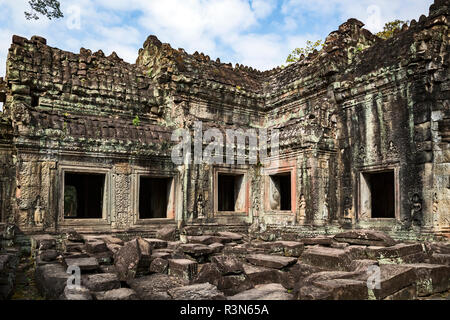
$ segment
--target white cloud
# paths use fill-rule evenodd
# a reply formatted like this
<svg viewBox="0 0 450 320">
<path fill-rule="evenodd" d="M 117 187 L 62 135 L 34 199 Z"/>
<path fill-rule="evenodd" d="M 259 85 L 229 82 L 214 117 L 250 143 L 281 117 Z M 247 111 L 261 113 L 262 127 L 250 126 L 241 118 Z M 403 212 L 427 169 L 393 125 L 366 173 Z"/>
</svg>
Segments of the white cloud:
<svg viewBox="0 0 450 320">
<path fill-rule="evenodd" d="M 405 1 L 387 0 L 306 0 L 284 0 L 282 7 L 282 11 L 285 15 L 306 18 L 306 16 L 320 17 L 321 19 L 325 20 L 329 17 L 337 16 L 340 22 L 344 22 L 350 18 L 356 18 L 366 23 L 366 28 L 373 32 L 377 32 L 381 30 L 385 23 L 396 19 L 407 20 L 418 19 L 421 14 L 427 15 L 429 7 L 434 1 L 432 0 L 410 0 L 405 3 Z"/>
<path fill-rule="evenodd" d="M 268 16 L 272 13 L 275 8 L 277 4 L 275 0 L 253 0 L 251 4 L 251 6 L 253 9 L 257 18 L 264 18 Z"/>
<path fill-rule="evenodd" d="M 285 47 L 282 43 L 282 39 L 279 35 L 273 34 L 259 35 L 261 34 L 249 34 L 231 38 L 227 41 L 236 54 L 235 55 L 235 62 L 249 66 L 255 67 L 258 69 L 269 69 L 275 67 L 281 63 L 279 60 L 285 53 Z"/>
</svg>

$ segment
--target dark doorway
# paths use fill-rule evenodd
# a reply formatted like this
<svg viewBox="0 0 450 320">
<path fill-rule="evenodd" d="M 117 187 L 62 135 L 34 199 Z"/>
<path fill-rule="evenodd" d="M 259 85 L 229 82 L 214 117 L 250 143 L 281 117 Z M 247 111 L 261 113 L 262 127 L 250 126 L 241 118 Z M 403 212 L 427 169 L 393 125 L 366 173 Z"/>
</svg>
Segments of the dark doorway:
<svg viewBox="0 0 450 320">
<path fill-rule="evenodd" d="M 140 176 L 139 201 L 139 219 L 167 218 L 167 214 L 168 204 L 172 178 L 160 178 Z"/>
<path fill-rule="evenodd" d="M 218 174 L 218 211 L 235 211 L 235 177 L 231 175 L 226 175 Z"/>
<path fill-rule="evenodd" d="M 102 219 L 103 199 L 105 180 L 105 174 L 77 173 L 72 173 L 66 172 L 64 179 L 64 217 L 69 219 L 72 218 L 82 219 L 86 218 L 95 219 Z"/>
<path fill-rule="evenodd" d="M 291 174 L 289 171 L 288 173 L 284 173 L 273 175 L 271 175 L 273 189 L 272 192 L 280 194 L 274 197 L 275 199 L 279 199 L 279 210 L 286 211 L 291 211 Z"/>
<path fill-rule="evenodd" d="M 395 198 L 394 175 L 394 171 L 389 171 L 387 172 L 375 173 L 370 175 L 371 206 L 372 218 L 395 218 Z"/>
<path fill-rule="evenodd" d="M 244 175 L 218 174 L 218 179 L 217 183 L 218 191 L 218 211 L 238 211 L 243 208 L 239 208 L 238 201 L 240 192 L 242 187 Z"/>
</svg>

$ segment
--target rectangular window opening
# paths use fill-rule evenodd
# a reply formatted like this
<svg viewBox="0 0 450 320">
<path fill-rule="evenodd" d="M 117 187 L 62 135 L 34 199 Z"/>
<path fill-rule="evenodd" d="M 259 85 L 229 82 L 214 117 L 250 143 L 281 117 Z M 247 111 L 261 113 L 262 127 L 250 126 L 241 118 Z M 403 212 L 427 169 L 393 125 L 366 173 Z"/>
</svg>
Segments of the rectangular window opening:
<svg viewBox="0 0 450 320">
<path fill-rule="evenodd" d="M 223 174 L 219 173 L 218 176 L 217 186 L 218 188 L 218 211 L 231 212 L 241 212 L 245 211 L 245 197 L 244 174 Z"/>
<path fill-rule="evenodd" d="M 103 215 L 103 202 L 105 186 L 105 174 L 78 173 L 64 172 L 64 219 L 101 219 Z"/>
<path fill-rule="evenodd" d="M 291 185 L 291 172 L 287 172 L 268 176 L 270 181 L 269 196 L 270 206 L 272 210 L 291 211 L 291 202 L 292 198 L 291 194 L 292 190 Z"/>
<path fill-rule="evenodd" d="M 373 173 L 367 174 L 367 178 L 370 188 L 371 218 L 395 218 L 395 184 L 394 171 L 387 171 L 385 172 Z"/>
<path fill-rule="evenodd" d="M 140 176 L 139 185 L 139 218 L 144 219 L 167 218 L 168 216 L 170 194 L 172 187 L 173 178 L 158 178 L 154 177 Z"/>
</svg>

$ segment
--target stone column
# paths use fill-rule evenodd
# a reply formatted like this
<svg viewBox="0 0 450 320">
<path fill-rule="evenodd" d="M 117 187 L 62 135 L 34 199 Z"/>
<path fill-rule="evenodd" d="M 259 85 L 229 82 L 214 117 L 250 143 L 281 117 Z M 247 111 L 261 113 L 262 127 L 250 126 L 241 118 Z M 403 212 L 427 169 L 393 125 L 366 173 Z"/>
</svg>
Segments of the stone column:
<svg viewBox="0 0 450 320">
<path fill-rule="evenodd" d="M 113 214 L 111 218 L 112 224 L 112 228 L 125 229 L 130 226 L 133 222 L 133 214 L 131 211 L 131 169 L 129 163 L 122 163 L 114 165 L 113 173 L 113 186 L 114 184 L 113 193 L 114 202 L 113 209 Z"/>
</svg>

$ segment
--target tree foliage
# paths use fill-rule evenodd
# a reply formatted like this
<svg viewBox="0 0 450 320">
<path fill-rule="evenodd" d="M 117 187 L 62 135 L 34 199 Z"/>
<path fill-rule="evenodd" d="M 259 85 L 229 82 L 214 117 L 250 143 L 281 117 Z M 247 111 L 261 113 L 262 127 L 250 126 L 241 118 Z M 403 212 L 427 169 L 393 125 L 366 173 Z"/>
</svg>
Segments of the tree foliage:
<svg viewBox="0 0 450 320">
<path fill-rule="evenodd" d="M 382 31 L 376 34 L 379 37 L 385 40 L 391 38 L 397 30 L 401 30 L 402 26 L 409 23 L 409 21 L 405 21 L 396 19 L 398 20 L 391 21 L 386 23 Z"/>
<path fill-rule="evenodd" d="M 314 42 L 308 40 L 306 43 L 306 47 L 302 48 L 295 48 L 288 56 L 286 60 L 286 63 L 290 64 L 301 60 L 302 55 L 307 56 L 316 50 L 320 51 L 323 47 L 324 46 L 324 42 L 322 40 L 318 40 Z"/>
<path fill-rule="evenodd" d="M 29 3 L 31 11 L 29 12 L 24 12 L 26 19 L 31 20 L 38 20 L 39 18 L 38 14 L 42 15 L 46 17 L 50 20 L 53 18 L 57 19 L 63 17 L 63 14 L 60 9 L 60 5 L 59 1 L 55 0 L 30 0 Z"/>
</svg>

